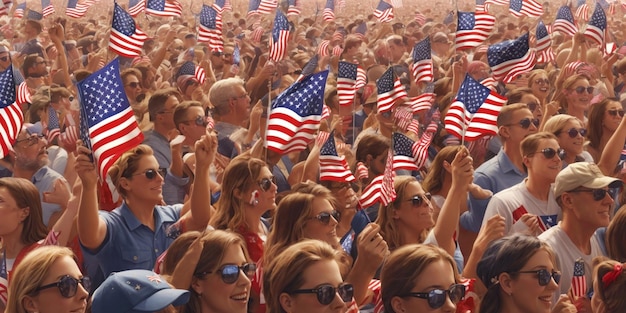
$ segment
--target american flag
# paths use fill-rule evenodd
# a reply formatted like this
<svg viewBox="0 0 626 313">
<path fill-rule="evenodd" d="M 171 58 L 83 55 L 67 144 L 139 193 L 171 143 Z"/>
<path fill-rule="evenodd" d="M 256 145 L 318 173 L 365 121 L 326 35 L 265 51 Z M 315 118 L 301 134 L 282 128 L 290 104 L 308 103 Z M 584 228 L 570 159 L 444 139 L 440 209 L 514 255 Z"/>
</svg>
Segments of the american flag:
<svg viewBox="0 0 626 313">
<path fill-rule="evenodd" d="M 147 4 L 145 10 L 147 14 L 156 16 L 167 17 L 180 17 L 182 14 L 182 5 L 176 0 L 147 0 Z"/>
<path fill-rule="evenodd" d="M 252 40 L 255 42 L 260 42 L 264 33 L 265 33 L 265 29 L 262 27 L 260 26 L 255 28 L 252 34 Z"/>
<path fill-rule="evenodd" d="M 551 38 L 544 23 L 540 20 L 536 28 L 535 37 L 536 35 L 536 50 L 539 55 L 538 60 L 539 63 L 547 63 L 555 60 L 554 52 L 551 47 Z"/>
<path fill-rule="evenodd" d="M 129 6 L 128 13 L 133 17 L 134 17 L 138 16 L 141 12 L 145 10 L 146 5 L 145 0 L 129 0 L 129 3 L 128 8 Z"/>
<path fill-rule="evenodd" d="M 445 128 L 448 133 L 459 139 L 469 141 L 473 141 L 485 135 L 495 135 L 497 131 L 496 119 L 499 113 L 506 100 L 506 98 L 496 93 L 473 79 L 470 75 L 466 74 L 465 78 L 459 90 L 444 119 L 445 123 Z"/>
<path fill-rule="evenodd" d="M 590 39 L 597 44 L 601 46 L 604 44 L 604 37 L 605 31 L 607 27 L 607 22 L 605 13 L 603 9 L 600 5 L 596 5 L 593 13 L 590 19 L 584 32 L 585 36 Z"/>
<path fill-rule="evenodd" d="M 225 4 L 226 0 L 215 0 L 214 4 L 211 6 L 220 14 L 222 14 L 224 12 L 226 3 Z"/>
<path fill-rule="evenodd" d="M 339 57 L 343 52 L 343 48 L 339 45 L 337 45 L 333 47 L 332 52 L 333 55 Z"/>
<path fill-rule="evenodd" d="M 485 5 L 485 0 L 476 0 L 475 7 L 475 11 L 476 13 L 481 12 L 487 12 Z"/>
<path fill-rule="evenodd" d="M 342 27 L 338 27 L 336 31 L 333 33 L 332 37 L 332 41 L 339 42 L 343 42 L 344 39 L 347 33 L 347 32 L 344 27 L 340 26 Z"/>
<path fill-rule="evenodd" d="M 573 62 L 567 63 L 563 68 L 563 70 L 566 76 L 565 77 L 572 75 L 575 75 L 577 72 L 579 67 L 586 64 L 585 62 L 579 61 L 575 61 Z"/>
<path fill-rule="evenodd" d="M 247 18 L 251 18 L 259 14 L 258 10 L 260 3 L 261 0 L 249 0 L 249 6 L 247 16 Z"/>
<path fill-rule="evenodd" d="M 354 181 L 356 179 L 350 170 L 344 156 L 339 156 L 336 148 L 334 136 L 334 130 L 325 142 L 321 147 L 319 159 L 320 167 L 320 181 L 327 181 L 350 182 Z"/>
<path fill-rule="evenodd" d="M 378 112 L 382 113 L 383 112 L 391 110 L 396 100 L 408 97 L 408 95 L 405 88 L 400 81 L 396 76 L 393 68 L 389 68 L 377 81 L 377 88 L 378 96 L 377 100 Z"/>
<path fill-rule="evenodd" d="M 328 119 L 330 116 L 330 108 L 325 104 L 324 103 L 322 110 L 321 120 Z"/>
<path fill-rule="evenodd" d="M 141 55 L 143 44 L 148 37 L 145 33 L 138 28 L 133 18 L 116 3 L 114 5 L 114 10 L 111 33 L 110 35 L 109 46 L 111 50 L 124 57 L 133 58 Z"/>
<path fill-rule="evenodd" d="M 293 15 L 297 16 L 301 14 L 301 11 L 298 0 L 289 0 L 287 15 L 287 16 L 291 16 Z"/>
<path fill-rule="evenodd" d="M 355 35 L 361 39 L 361 40 L 365 40 L 365 35 L 367 31 L 367 26 L 365 22 L 363 22 L 356 27 L 355 31 Z"/>
<path fill-rule="evenodd" d="M 277 10 L 272 31 L 272 36 L 270 42 L 270 47 L 269 58 L 274 61 L 277 62 L 282 60 L 286 52 L 288 43 L 289 36 L 290 26 L 286 17 L 280 10 Z"/>
<path fill-rule="evenodd" d="M 491 76 L 488 77 L 480 81 L 480 83 L 484 86 L 489 88 L 492 90 L 496 90 L 497 84 L 497 80 L 496 80 Z"/>
<path fill-rule="evenodd" d="M 0 130 L 0 158 L 5 157 L 11 149 L 22 127 L 24 118 L 23 113 L 20 107 L 21 104 L 20 97 L 16 95 L 16 84 L 13 73 L 13 66 L 11 65 L 4 71 L 0 73 Z M 19 85 L 17 93 L 23 92 L 25 93 L 29 93 L 24 81 Z"/>
<path fill-rule="evenodd" d="M 377 7 L 374 12 L 374 17 L 376 17 L 377 18 L 379 22 L 383 23 L 390 22 L 393 20 L 394 16 L 393 9 L 392 5 L 388 3 L 383 0 L 380 0 L 380 1 Z"/>
<path fill-rule="evenodd" d="M 431 92 L 425 92 L 418 96 L 414 97 L 413 97 L 408 101 L 412 109 L 413 113 L 414 115 L 423 111 L 428 111 L 432 108 L 432 104 L 435 98 L 435 94 Z"/>
<path fill-rule="evenodd" d="M 324 21 L 333 21 L 335 20 L 334 7 L 334 0 L 327 0 L 326 5 L 323 11 L 323 17 Z"/>
<path fill-rule="evenodd" d="M 418 25 L 421 26 L 425 24 L 427 19 L 426 16 L 421 13 L 422 12 L 417 11 L 414 18 Z"/>
<path fill-rule="evenodd" d="M 605 44 L 605 48 L 603 51 L 603 55 L 606 57 L 613 55 L 618 49 L 618 48 L 615 42 L 608 42 Z"/>
<path fill-rule="evenodd" d="M 282 93 L 278 96 L 272 105 L 267 126 L 266 144 L 268 148 L 278 153 L 285 154 L 290 152 L 304 150 L 309 142 L 313 139 L 320 124 L 324 94 L 325 84 L 329 71 L 326 70 L 321 72 L 308 76 L 290 86 Z"/>
<path fill-rule="evenodd" d="M 337 89 L 337 93 L 340 105 L 343 106 L 351 105 L 353 103 L 355 95 L 357 90 L 355 87 L 357 78 L 357 74 L 358 64 L 355 64 L 343 61 L 340 61 L 338 65 Z"/>
<path fill-rule="evenodd" d="M 570 290 L 574 299 L 581 297 L 586 297 L 587 291 L 587 285 L 585 273 L 585 263 L 581 258 L 575 261 L 573 273 Z"/>
<path fill-rule="evenodd" d="M 78 83 L 78 87 L 84 121 L 83 126 L 88 126 L 89 141 L 98 169 L 101 178 L 104 179 L 111 165 L 125 152 L 140 144 L 144 137 L 139 128 L 125 93 L 119 71 L 119 59 L 116 58 L 104 67 Z"/>
<path fill-rule="evenodd" d="M 393 157 L 393 153 L 392 149 L 389 149 L 384 172 L 381 184 L 381 201 L 382 205 L 386 206 L 390 203 L 394 201 L 396 197 L 396 191 L 395 193 L 394 183 L 395 171 L 393 170 L 394 162 Z"/>
<path fill-rule="evenodd" d="M 587 21 L 589 18 L 589 6 L 587 5 L 585 0 L 578 0 L 577 5 L 577 9 L 575 13 L 576 18 L 577 18 L 583 21 Z"/>
<path fill-rule="evenodd" d="M 485 0 L 484 4 L 485 6 L 485 10 L 488 11 L 491 5 L 497 5 L 502 6 L 511 4 L 509 0 Z"/>
<path fill-rule="evenodd" d="M 502 42 L 489 46 L 487 53 L 488 63 L 492 69 L 494 78 L 503 82 L 508 83 L 513 80 L 516 76 L 527 72 L 531 70 L 536 62 L 534 49 L 530 49 L 529 44 L 529 33 L 526 33 L 514 40 L 510 40 Z"/>
<path fill-rule="evenodd" d="M 55 11 L 54 7 L 50 1 L 51 0 L 41 0 L 42 9 L 43 17 L 46 17 L 50 15 L 55 13 Z"/>
<path fill-rule="evenodd" d="M 552 32 L 559 31 L 567 35 L 574 36 L 578 32 L 578 28 L 575 23 L 571 10 L 569 6 L 561 6 L 557 12 L 556 18 L 552 25 Z"/>
<path fill-rule="evenodd" d="M 431 53 L 430 37 L 427 36 L 425 39 L 415 44 L 412 54 L 412 58 L 413 62 L 412 66 L 413 76 L 416 83 L 418 83 L 422 81 L 427 82 L 433 81 L 433 66 L 432 62 Z"/>
<path fill-rule="evenodd" d="M 76 126 L 74 125 L 70 125 L 66 127 L 64 132 L 60 134 L 59 138 L 59 142 L 66 146 L 75 146 L 76 143 L 78 139 L 78 131 Z"/>
<path fill-rule="evenodd" d="M 543 13 L 543 9 L 542 5 L 538 2 L 534 0 L 510 0 L 509 12 L 513 15 L 517 17 L 525 16 L 532 17 L 540 17 Z"/>
<path fill-rule="evenodd" d="M 455 41 L 455 50 L 461 50 L 474 48 L 482 44 L 489 36 L 493 30 L 495 23 L 495 17 L 486 13 L 462 12 L 458 11 L 458 23 Z"/>
<path fill-rule="evenodd" d="M 397 127 L 402 130 L 405 131 L 408 126 L 413 118 L 413 113 L 411 107 L 402 106 L 397 108 L 396 108 L 393 113 L 393 120 Z"/>
<path fill-rule="evenodd" d="M 23 2 L 18 5 L 17 6 L 15 11 L 14 12 L 13 16 L 16 18 L 20 19 L 24 17 L 24 15 L 26 8 L 26 2 Z"/>
<path fill-rule="evenodd" d="M 393 169 L 394 171 L 402 169 L 413 171 L 419 170 L 419 168 L 416 164 L 416 153 L 418 149 L 417 143 L 408 137 L 395 131 L 392 135 L 393 148 L 394 152 L 393 161 Z"/>
<path fill-rule="evenodd" d="M 48 121 L 46 129 L 46 138 L 48 142 L 52 142 L 55 138 L 59 136 L 60 132 L 60 124 L 58 115 L 54 108 L 50 105 L 48 108 Z"/>
<path fill-rule="evenodd" d="M 328 56 L 329 55 L 329 51 L 330 41 L 328 40 L 322 40 L 319 44 L 317 53 L 322 57 Z"/>
<path fill-rule="evenodd" d="M 195 79 L 202 85 L 203 85 L 206 79 L 206 76 L 205 71 L 202 67 L 198 66 L 193 62 L 192 61 L 188 61 L 181 65 L 181 66 L 178 72 L 178 75 L 189 75 L 194 76 Z"/>
<path fill-rule="evenodd" d="M 1 254 L 2 254 L 0 261 L 0 303 L 4 306 L 6 306 L 8 298 L 8 272 L 6 262 L 6 257 L 5 252 L 3 249 L 0 253 Z"/>
<path fill-rule="evenodd" d="M 29 9 L 26 15 L 26 18 L 29 20 L 36 20 L 38 21 L 43 19 L 43 14 L 37 11 L 30 9 Z"/>
<path fill-rule="evenodd" d="M 78 18 L 83 17 L 86 13 L 88 9 L 94 2 L 92 1 L 88 1 L 80 2 L 79 4 L 79 0 L 68 0 L 68 2 L 66 10 L 66 15 L 73 18 Z"/>
<path fill-rule="evenodd" d="M 215 51 L 222 52 L 224 47 L 222 35 L 222 16 L 214 7 L 210 7 L 207 5 L 203 5 L 199 16 L 198 35 L 198 42 L 207 42 L 211 51 Z"/>
<path fill-rule="evenodd" d="M 355 169 L 356 178 L 359 179 L 359 180 L 368 178 L 369 172 L 368 168 L 366 167 L 364 163 L 360 162 L 358 162 Z"/>
<path fill-rule="evenodd" d="M 261 0 L 259 5 L 258 8 L 258 13 L 265 14 L 270 14 L 278 5 L 278 4 L 277 0 Z"/>
</svg>

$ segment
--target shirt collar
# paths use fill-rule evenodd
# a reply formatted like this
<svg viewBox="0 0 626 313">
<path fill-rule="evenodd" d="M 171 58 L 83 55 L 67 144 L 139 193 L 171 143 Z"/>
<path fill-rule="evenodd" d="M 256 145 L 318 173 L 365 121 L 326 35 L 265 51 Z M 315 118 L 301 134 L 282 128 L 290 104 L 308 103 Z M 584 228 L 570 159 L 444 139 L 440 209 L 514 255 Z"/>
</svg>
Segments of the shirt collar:
<svg viewBox="0 0 626 313">
<path fill-rule="evenodd" d="M 33 183 L 36 183 L 42 180 L 45 175 L 46 175 L 48 167 L 47 166 L 43 166 L 37 171 L 35 173 L 32 177 L 32 179 L 31 179 Z"/>
<path fill-rule="evenodd" d="M 497 156 L 501 168 L 505 173 L 513 171 L 521 175 L 526 176 L 526 174 L 520 171 L 512 162 L 508 156 L 504 151 L 504 149 L 501 149 Z"/>
</svg>

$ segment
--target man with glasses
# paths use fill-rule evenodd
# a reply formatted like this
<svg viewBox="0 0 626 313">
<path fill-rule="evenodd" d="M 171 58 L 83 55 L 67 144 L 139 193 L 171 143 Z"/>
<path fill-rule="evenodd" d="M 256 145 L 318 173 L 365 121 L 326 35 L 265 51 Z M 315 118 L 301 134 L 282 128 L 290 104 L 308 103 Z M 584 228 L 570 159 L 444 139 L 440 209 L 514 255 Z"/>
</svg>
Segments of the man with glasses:
<svg viewBox="0 0 626 313">
<path fill-rule="evenodd" d="M 610 213 L 614 208 L 614 200 L 609 192 L 610 188 L 616 188 L 622 186 L 622 182 L 618 179 L 604 175 L 596 164 L 584 162 L 571 163 L 557 175 L 554 187 L 554 193 L 557 202 L 562 210 L 562 221 L 539 236 L 539 239 L 545 242 L 555 251 L 558 267 L 562 273 L 560 288 L 554 295 L 554 299 L 558 299 L 560 294 L 567 294 L 570 289 L 576 262 L 584 262 L 583 274 L 586 280 L 588 289 L 590 289 L 592 280 L 593 259 L 604 254 L 601 247 L 603 246 L 602 240 L 595 233 L 597 229 L 608 226 L 610 218 Z M 585 296 L 585 300 L 589 305 L 589 301 Z"/>
<path fill-rule="evenodd" d="M 32 181 L 39 191 L 40 196 L 42 203 L 42 214 L 43 220 L 46 225 L 53 225 L 60 216 L 65 208 L 58 204 L 54 203 L 45 202 L 44 193 L 55 192 L 55 184 L 59 180 L 65 183 L 68 190 L 72 190 L 62 175 L 48 167 L 49 162 L 48 153 L 46 148 L 47 142 L 41 134 L 31 133 L 24 127 L 19 134 L 16 141 L 13 146 L 13 150 L 8 153 L 13 166 L 13 177 L 23 178 Z"/>
<path fill-rule="evenodd" d="M 246 127 L 250 117 L 250 99 L 244 87 L 244 83 L 241 79 L 235 78 L 227 78 L 216 82 L 211 88 L 209 92 L 209 100 L 214 106 L 214 115 L 216 119 L 215 129 L 218 133 L 218 153 L 231 159 L 240 154 L 234 142 L 229 137 L 236 132 Z"/>
<path fill-rule="evenodd" d="M 24 60 L 22 67 L 22 71 L 26 80 L 27 86 L 31 89 L 31 93 L 34 94 L 34 90 L 39 87 L 43 85 L 48 85 L 43 78 L 48 75 L 47 63 L 45 59 L 37 54 L 29 54 Z"/>
</svg>

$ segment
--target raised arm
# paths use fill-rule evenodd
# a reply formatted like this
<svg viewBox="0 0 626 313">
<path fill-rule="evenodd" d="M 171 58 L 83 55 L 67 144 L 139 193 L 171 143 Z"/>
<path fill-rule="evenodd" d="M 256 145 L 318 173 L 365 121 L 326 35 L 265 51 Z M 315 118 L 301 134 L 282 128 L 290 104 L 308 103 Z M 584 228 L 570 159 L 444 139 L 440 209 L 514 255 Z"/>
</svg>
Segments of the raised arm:
<svg viewBox="0 0 626 313">
<path fill-rule="evenodd" d="M 104 241 L 107 231 L 107 227 L 103 219 L 98 216 L 97 185 L 98 178 L 95 165 L 90 159 L 91 151 L 82 145 L 77 148 L 78 154 L 76 165 L 76 171 L 83 186 L 78 213 L 78 232 L 80 241 L 86 248 L 94 250 L 98 249 Z"/>
<path fill-rule="evenodd" d="M 626 138 L 626 118 L 623 118 L 618 127 L 613 134 L 609 139 L 602 153 L 599 161 L 598 166 L 602 171 L 605 175 L 610 176 L 614 175 L 615 168 L 619 160 Z"/>
<path fill-rule="evenodd" d="M 210 203 L 210 195 L 211 195 L 209 171 L 210 167 L 214 160 L 217 149 L 217 137 L 215 132 L 205 134 L 195 145 L 195 150 L 196 170 L 194 184 L 191 194 L 190 200 L 186 203 L 183 209 L 185 222 L 188 226 L 188 230 L 204 230 L 207 226 L 210 218 L 214 210 Z"/>
</svg>

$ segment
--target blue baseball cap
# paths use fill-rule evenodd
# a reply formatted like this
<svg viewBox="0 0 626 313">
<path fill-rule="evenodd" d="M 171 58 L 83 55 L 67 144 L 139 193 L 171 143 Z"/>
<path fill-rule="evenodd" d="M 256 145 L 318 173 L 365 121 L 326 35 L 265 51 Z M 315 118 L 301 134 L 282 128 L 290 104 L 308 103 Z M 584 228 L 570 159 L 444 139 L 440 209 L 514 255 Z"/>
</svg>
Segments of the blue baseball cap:
<svg viewBox="0 0 626 313">
<path fill-rule="evenodd" d="M 152 271 L 146 270 L 128 270 L 111 274 L 94 293 L 92 297 L 92 313 L 104 313 L 117 312 L 121 313 L 150 312 L 155 312 L 163 309 L 170 305 L 179 306 L 189 302 L 190 294 L 188 290 L 175 289 L 171 288 L 167 281 L 157 274 Z"/>
</svg>

